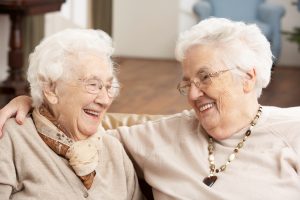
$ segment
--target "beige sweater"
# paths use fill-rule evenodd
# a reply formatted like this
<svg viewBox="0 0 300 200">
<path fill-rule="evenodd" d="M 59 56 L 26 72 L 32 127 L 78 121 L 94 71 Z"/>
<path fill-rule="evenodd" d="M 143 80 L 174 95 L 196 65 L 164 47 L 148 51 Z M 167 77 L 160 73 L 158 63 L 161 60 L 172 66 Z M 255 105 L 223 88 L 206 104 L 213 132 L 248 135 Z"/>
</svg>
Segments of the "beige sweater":
<svg viewBox="0 0 300 200">
<path fill-rule="evenodd" d="M 207 136 L 199 131 L 199 123 L 192 111 L 185 111 L 176 115 L 151 122 L 130 127 L 121 127 L 111 133 L 118 137 L 143 173 L 145 180 L 153 187 L 154 197 L 158 200 L 176 199 L 185 200 L 236 200 L 240 199 L 247 200 L 265 200 L 269 199 L 276 200 L 300 200 L 300 107 L 285 109 L 273 107 L 263 107 L 263 113 L 251 135 L 247 140 L 234 161 L 227 167 L 226 171 L 219 174 L 218 179 L 212 187 L 205 186 L 202 181 L 209 173 Z M 225 163 L 228 156 L 243 137 L 246 129 L 240 131 L 230 138 L 216 143 L 215 160 L 217 167 Z"/>
<path fill-rule="evenodd" d="M 67 160 L 54 153 L 41 139 L 37 133 L 31 118 L 27 118 L 25 122 L 22 126 L 17 125 L 14 119 L 10 119 L 5 125 L 4 130 L 4 135 L 0 142 L 0 200 L 12 199 L 15 200 L 19 199 L 22 200 L 31 199 L 55 200 L 98 199 L 112 200 L 131 199 L 141 199 L 141 195 L 133 166 L 119 141 L 113 137 L 106 134 L 102 134 L 102 143 L 100 153 L 100 161 L 96 171 L 96 176 L 90 190 L 87 190 L 68 164 Z"/>
</svg>

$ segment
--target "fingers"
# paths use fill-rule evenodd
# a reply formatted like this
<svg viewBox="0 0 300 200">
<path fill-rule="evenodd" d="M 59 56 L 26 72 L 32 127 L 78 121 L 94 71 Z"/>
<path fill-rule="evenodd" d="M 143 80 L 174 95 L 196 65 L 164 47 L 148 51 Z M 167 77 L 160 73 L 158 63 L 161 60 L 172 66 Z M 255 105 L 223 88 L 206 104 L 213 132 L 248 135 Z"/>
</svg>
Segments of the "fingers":
<svg viewBox="0 0 300 200">
<path fill-rule="evenodd" d="M 25 122 L 26 115 L 30 112 L 32 101 L 32 99 L 30 97 L 26 96 L 20 96 L 16 98 L 15 97 L 17 107 L 16 114 L 16 120 L 18 124 L 23 124 L 24 120 Z"/>
<path fill-rule="evenodd" d="M 24 121 L 28 112 L 30 111 L 32 101 L 30 97 L 26 96 L 18 96 L 10 101 L 7 105 L 0 110 L 0 137 L 2 136 L 3 132 L 3 127 L 6 121 L 12 116 L 16 115 L 16 121 L 18 124 L 22 124 Z"/>
<path fill-rule="evenodd" d="M 31 110 L 28 108 L 22 107 L 18 107 L 16 114 L 16 122 L 20 125 L 22 125 L 25 120 L 27 113 Z"/>
<path fill-rule="evenodd" d="M 22 125 L 26 117 L 26 114 L 23 112 L 17 112 L 16 117 L 16 122 L 20 125 Z"/>
</svg>

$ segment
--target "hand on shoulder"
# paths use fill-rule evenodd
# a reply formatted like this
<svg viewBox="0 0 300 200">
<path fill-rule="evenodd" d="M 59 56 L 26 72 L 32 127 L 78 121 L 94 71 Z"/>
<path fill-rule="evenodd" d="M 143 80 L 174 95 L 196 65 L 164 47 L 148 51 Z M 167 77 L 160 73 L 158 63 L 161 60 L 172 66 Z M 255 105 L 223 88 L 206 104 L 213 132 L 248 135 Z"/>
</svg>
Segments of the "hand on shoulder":
<svg viewBox="0 0 300 200">
<path fill-rule="evenodd" d="M 1 137 L 3 133 L 2 130 L 5 123 L 10 117 L 15 116 L 16 121 L 18 124 L 22 124 L 31 108 L 32 101 L 30 97 L 28 96 L 18 96 L 13 99 L 5 106 L 0 110 L 0 137 Z"/>
</svg>

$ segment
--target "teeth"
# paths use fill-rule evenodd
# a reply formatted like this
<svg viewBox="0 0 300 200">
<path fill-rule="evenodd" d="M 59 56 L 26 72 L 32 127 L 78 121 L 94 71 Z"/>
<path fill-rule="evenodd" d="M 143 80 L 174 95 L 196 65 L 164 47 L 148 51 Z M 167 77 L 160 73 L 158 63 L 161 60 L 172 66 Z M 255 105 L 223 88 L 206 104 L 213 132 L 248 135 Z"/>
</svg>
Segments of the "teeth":
<svg viewBox="0 0 300 200">
<path fill-rule="evenodd" d="M 199 108 L 200 112 L 201 112 L 210 108 L 214 106 L 212 105 L 215 103 L 210 103 L 206 104 L 202 106 Z"/>
<path fill-rule="evenodd" d="M 88 115 L 89 114 L 96 116 L 99 116 L 100 113 L 96 111 L 90 110 L 85 109 L 85 111 Z"/>
</svg>

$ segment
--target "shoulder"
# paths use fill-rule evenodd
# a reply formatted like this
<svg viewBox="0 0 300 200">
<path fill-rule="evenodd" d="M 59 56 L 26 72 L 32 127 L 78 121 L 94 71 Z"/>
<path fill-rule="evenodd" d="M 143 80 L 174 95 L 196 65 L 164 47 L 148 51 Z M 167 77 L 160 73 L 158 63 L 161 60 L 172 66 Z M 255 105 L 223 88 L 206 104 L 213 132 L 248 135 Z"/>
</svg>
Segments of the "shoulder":
<svg viewBox="0 0 300 200">
<path fill-rule="evenodd" d="M 187 120 L 187 121 L 191 120 L 195 120 L 196 118 L 196 116 L 194 110 L 183 110 L 182 112 L 171 115 L 167 115 L 167 116 L 162 118 L 162 120 Z M 159 121 L 158 119 L 157 121 Z"/>
<path fill-rule="evenodd" d="M 285 139 L 287 141 L 296 141 L 300 142 L 300 107 L 294 107 L 284 108 L 268 106 L 264 106 L 263 109 L 264 117 L 259 125 L 266 130 L 265 131 L 272 133 L 275 135 Z"/>
<path fill-rule="evenodd" d="M 6 131 L 13 130 L 11 129 L 16 130 L 22 129 L 33 128 L 34 126 L 34 124 L 32 118 L 29 116 L 27 116 L 24 121 L 22 125 L 18 125 L 20 124 L 16 123 L 16 119 L 14 118 L 12 118 L 8 119 L 4 125 L 3 130 Z"/>
<path fill-rule="evenodd" d="M 103 143 L 104 147 L 108 149 L 121 150 L 123 149 L 123 146 L 119 140 L 114 136 L 110 134 L 104 133 L 100 133 L 101 135 L 102 141 L 102 145 Z"/>
<path fill-rule="evenodd" d="M 30 137 L 33 135 L 31 132 L 36 130 L 32 119 L 32 118 L 27 116 L 22 125 L 17 124 L 15 118 L 12 118 L 8 119 L 4 125 L 3 130 L 3 137 L 0 141 L 3 139 L 7 138 L 11 138 Z"/>
<path fill-rule="evenodd" d="M 182 129 L 186 131 L 190 128 L 194 129 L 198 125 L 198 121 L 193 110 L 184 110 L 183 112 L 170 115 L 163 116 L 160 118 L 155 120 L 151 120 L 146 122 L 128 127 L 129 126 L 124 126 L 117 128 L 119 131 L 124 132 L 139 132 L 139 134 L 143 133 L 147 133 L 147 134 L 151 133 L 156 132 L 160 134 L 164 132 L 168 132 L 172 131 L 174 134 L 174 131 L 178 131 Z"/>
<path fill-rule="evenodd" d="M 166 137 L 168 134 L 169 136 L 173 135 L 182 134 L 180 133 L 188 134 L 188 132 L 194 133 L 194 132 L 198 127 L 199 121 L 196 116 L 194 111 L 192 110 L 185 110 L 180 113 L 164 117 L 158 120 L 156 120 L 152 122 L 151 121 L 146 123 L 145 126 L 151 129 L 152 127 L 154 130 L 158 130 L 160 134 L 162 133 L 166 133 Z M 171 132 L 174 134 L 169 134 Z"/>
<path fill-rule="evenodd" d="M 157 126 L 166 126 L 172 128 L 170 127 L 179 126 L 192 125 L 198 122 L 198 121 L 195 114 L 193 110 L 185 110 L 180 113 L 177 113 L 172 115 L 168 115 L 156 120 L 147 122 L 145 124 Z"/>
<path fill-rule="evenodd" d="M 121 137 L 122 143 L 126 140 L 131 143 L 135 142 L 139 143 L 143 141 L 144 144 L 150 143 L 154 145 L 158 145 L 167 143 L 171 143 L 180 141 L 181 135 L 185 136 L 189 134 L 194 134 L 198 126 L 199 122 L 196 117 L 193 111 L 188 110 L 184 110 L 183 112 L 171 115 L 165 116 L 159 119 L 152 121 L 148 121 L 144 123 L 128 127 L 120 127 L 117 129 L 119 132 L 119 137 Z"/>
<path fill-rule="evenodd" d="M 109 134 L 104 133 L 100 133 L 102 138 L 102 142 L 103 141 L 107 143 L 110 143 L 114 145 L 118 145 L 121 144 L 117 138 Z"/>
<path fill-rule="evenodd" d="M 129 159 L 122 144 L 121 143 L 117 138 L 108 134 L 102 134 L 101 138 L 101 144 L 100 148 L 102 160 L 104 163 L 110 161 L 115 162 L 118 164 L 122 161 Z"/>
<path fill-rule="evenodd" d="M 284 108 L 272 106 L 264 106 L 263 108 L 268 114 L 270 118 L 275 119 L 299 119 L 300 113 L 300 106 L 294 107 L 290 107 Z"/>
<path fill-rule="evenodd" d="M 265 119 L 267 124 L 278 124 L 285 125 L 283 124 L 290 125 L 299 125 L 300 127 L 300 107 L 294 107 L 284 108 L 269 106 L 264 106 L 263 108 L 263 112 L 265 112 L 266 119 Z"/>
</svg>

